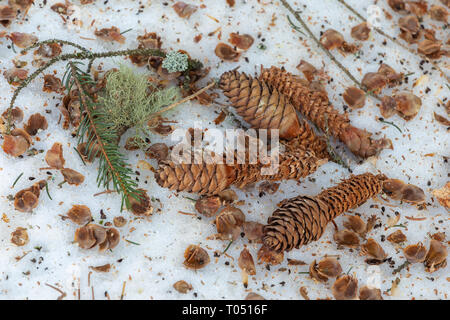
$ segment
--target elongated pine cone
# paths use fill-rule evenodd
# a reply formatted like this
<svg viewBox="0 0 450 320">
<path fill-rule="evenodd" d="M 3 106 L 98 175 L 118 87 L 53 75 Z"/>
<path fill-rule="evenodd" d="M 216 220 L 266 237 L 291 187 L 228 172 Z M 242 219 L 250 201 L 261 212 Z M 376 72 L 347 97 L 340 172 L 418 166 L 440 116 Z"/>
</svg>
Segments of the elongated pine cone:
<svg viewBox="0 0 450 320">
<path fill-rule="evenodd" d="M 262 69 L 260 80 L 264 80 L 271 87 L 286 95 L 294 105 L 294 107 L 306 117 L 318 126 L 322 131 L 326 132 L 344 142 L 353 153 L 363 158 L 367 158 L 378 154 L 381 150 L 389 147 L 392 148 L 392 142 L 388 139 L 374 140 L 370 138 L 371 134 L 364 130 L 355 127 L 351 125 L 347 115 L 340 114 L 329 102 L 327 96 L 322 92 L 313 90 L 306 86 L 295 76 L 283 69 L 273 66 L 269 69 Z"/>
<path fill-rule="evenodd" d="M 285 147 L 288 152 L 291 151 L 298 150 L 296 149 L 312 150 L 319 159 L 330 159 L 330 156 L 327 150 L 327 146 L 326 139 L 323 137 L 317 136 L 307 121 L 303 120 L 300 124 L 300 129 L 301 131 L 298 136 L 290 140 L 282 140 L 281 142 Z"/>
<path fill-rule="evenodd" d="M 159 167 L 155 173 L 156 182 L 162 187 L 172 190 L 211 195 L 216 194 L 228 188 L 233 184 L 241 188 L 247 185 L 263 180 L 273 180 L 300 179 L 316 171 L 319 166 L 327 162 L 327 159 L 318 159 L 313 152 L 301 150 L 300 150 L 279 155 L 279 165 L 274 174 L 268 175 L 263 175 L 261 171 L 264 167 L 270 167 L 270 163 L 265 165 L 261 163 L 253 164 L 248 163 L 240 164 L 236 163 L 231 165 L 227 164 L 224 158 L 223 164 L 208 164 L 204 162 L 199 164 L 177 164 L 172 161 L 165 160 L 159 163 Z"/>
<path fill-rule="evenodd" d="M 316 196 L 298 196 L 294 198 L 283 201 L 280 206 L 272 215 L 268 220 L 268 224 L 264 228 L 264 244 L 273 250 L 278 252 L 283 251 L 289 251 L 293 249 L 317 240 L 321 237 L 328 223 L 341 214 L 349 210 L 357 207 L 361 205 L 371 198 L 379 194 L 382 190 L 382 186 L 381 181 L 384 176 L 376 176 L 370 173 L 366 173 L 360 175 L 354 176 L 342 182 L 336 186 L 325 190 Z"/>
<path fill-rule="evenodd" d="M 282 139 L 291 139 L 297 136 L 302 132 L 298 118 L 294 107 L 284 95 L 279 93 L 276 89 L 271 90 L 265 82 L 234 70 L 234 71 L 225 72 L 220 79 L 220 87 L 228 98 L 240 116 L 255 129 L 279 129 L 279 137 Z"/>
</svg>

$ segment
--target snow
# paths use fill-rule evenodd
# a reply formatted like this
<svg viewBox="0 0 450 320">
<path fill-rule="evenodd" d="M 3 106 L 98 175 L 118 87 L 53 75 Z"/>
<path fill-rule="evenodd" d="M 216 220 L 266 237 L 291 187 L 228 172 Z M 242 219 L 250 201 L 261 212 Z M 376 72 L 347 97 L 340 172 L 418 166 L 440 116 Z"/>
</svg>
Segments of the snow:
<svg viewBox="0 0 450 320">
<path fill-rule="evenodd" d="M 61 114 L 56 107 L 62 96 L 42 92 L 42 76 L 22 91 L 16 103 L 25 113 L 25 121 L 33 113 L 40 112 L 47 118 L 50 128 L 39 133 L 32 147 L 46 151 L 56 142 L 62 142 L 67 166 L 82 173 L 87 178 L 81 186 L 58 185 L 62 180 L 61 174 L 55 171 L 49 185 L 50 199 L 44 190 L 41 195 L 38 207 L 30 214 L 17 212 L 7 197 L 39 180 L 47 177 L 44 153 L 21 159 L 0 154 L 0 216 L 5 214 L 8 219 L 0 220 L 0 299 L 56 299 L 60 294 L 44 284 L 52 284 L 67 293 L 67 299 L 76 299 L 79 287 L 81 299 L 91 299 L 93 286 L 96 299 L 106 299 L 105 292 L 113 299 L 119 299 L 126 281 L 124 299 L 243 299 L 251 290 L 269 299 L 302 299 L 298 289 L 305 285 L 311 299 L 331 297 L 332 280 L 325 284 L 317 283 L 301 272 L 307 271 L 308 266 L 288 267 L 286 258 L 302 260 L 309 263 L 326 255 L 337 255 L 344 271 L 349 271 L 357 277 L 360 286 L 368 284 L 380 287 L 383 292 L 391 288 L 392 282 L 398 276 L 401 280 L 394 296 L 383 294 L 384 299 L 446 299 L 450 289 L 449 266 L 431 274 L 425 273 L 423 264 L 416 264 L 394 276 L 388 262 L 377 266 L 368 266 L 357 251 L 348 249 L 338 250 L 332 238 L 334 227 L 330 224 L 319 241 L 288 253 L 283 263 L 268 270 L 264 264 L 257 265 L 257 275 L 250 277 L 248 289 L 243 287 L 237 261 L 241 249 L 247 247 L 255 259 L 259 246 L 240 239 L 231 245 L 226 255 L 214 257 L 215 250 L 221 252 L 228 246 L 228 241 L 206 240 L 216 232 L 211 218 L 179 214 L 179 211 L 195 213 L 194 203 L 183 197 L 196 195 L 176 194 L 157 186 L 150 171 L 140 170 L 139 183 L 154 199 L 155 212 L 149 219 L 137 219 L 130 213 L 120 211 L 120 196 L 113 194 L 93 196 L 102 190 L 96 187 L 96 165 L 84 166 L 73 148 L 77 141 L 57 123 Z M 202 7 L 187 20 L 179 18 L 171 7 L 175 1 L 130 1 L 118 0 L 102 1 L 83 6 L 74 0 L 75 16 L 83 22 L 81 27 L 64 21 L 49 7 L 58 1 L 36 0 L 25 19 L 16 20 L 6 31 L 31 32 L 41 40 L 57 38 L 75 42 L 97 52 L 138 46 L 135 38 L 146 31 L 159 33 L 166 50 L 185 50 L 211 68 L 210 77 L 219 77 L 221 73 L 239 66 L 241 71 L 253 74 L 262 66 L 283 66 L 293 73 L 301 58 L 321 67 L 334 79 L 326 88 L 334 105 L 342 110 L 343 101 L 341 95 L 352 83 L 311 41 L 291 28 L 286 18 L 286 11 L 278 1 L 236 1 L 235 8 L 229 8 L 225 1 L 185 1 Z M 374 133 L 379 137 L 385 135 L 393 141 L 394 150 L 384 150 L 377 162 L 369 161 L 359 164 L 350 158 L 354 173 L 379 172 L 417 185 L 425 191 L 429 204 L 425 210 L 392 201 L 388 204 L 372 201 L 355 210 L 366 219 L 375 213 L 383 225 L 368 234 L 379 242 L 398 267 L 404 260 L 403 254 L 390 243 L 380 239 L 398 228 L 385 229 L 386 221 L 397 210 L 401 215 L 399 223 L 407 224 L 407 229 L 400 228 L 407 236 L 409 245 L 421 241 L 428 247 L 429 235 L 439 231 L 449 233 L 449 213 L 431 198 L 431 191 L 443 186 L 448 179 L 449 166 L 443 158 L 450 156 L 447 128 L 433 120 L 433 112 L 445 114 L 444 108 L 437 103 L 450 95 L 442 77 L 425 63 L 423 69 L 429 71 L 424 81 L 412 89 L 412 84 L 425 73 L 419 68 L 420 59 L 388 41 L 383 45 L 384 38 L 373 32 L 371 38 L 363 44 L 361 57 L 335 55 L 359 79 L 366 72 L 376 71 L 381 60 L 399 72 L 414 73 L 402 87 L 421 97 L 423 105 L 416 118 L 407 122 L 396 116 L 389 119 L 401 128 L 402 134 L 394 127 L 379 122 L 380 113 L 374 101 L 369 99 L 364 108 L 350 113 L 350 118 L 355 125 Z M 277 194 L 259 197 L 257 188 L 246 193 L 237 190 L 247 220 L 265 223 L 280 200 L 300 194 L 313 195 L 349 176 L 348 170 L 329 162 L 300 183 L 293 181 L 282 182 Z M 120 229 L 122 240 L 114 250 L 103 253 L 78 248 L 73 241 L 76 224 L 60 219 L 75 204 L 84 204 L 90 208 L 97 223 L 102 209 L 110 223 L 115 216 L 122 215 L 130 221 Z M 335 0 L 309 1 L 290 1 L 291 5 L 304 11 L 303 17 L 312 17 L 308 22 L 315 35 L 330 27 L 339 30 L 351 43 L 350 28 L 360 22 Z M 178 121 L 177 127 L 188 128 L 198 121 L 210 129 L 221 109 L 220 105 L 202 106 L 190 101 L 169 113 L 168 118 Z M 256 41 L 237 63 L 221 62 L 213 50 L 219 41 L 227 42 L 229 34 L 237 31 L 252 35 Z M 194 272 L 183 267 L 183 252 L 189 244 L 199 244 L 208 251 L 212 262 L 203 269 Z M 117 26 L 127 39 L 124 45 L 95 40 L 94 29 Z M 0 65 L 2 73 L 12 66 L 13 57 L 30 62 L 31 55 L 21 56 L 10 49 L 8 40 L 0 38 Z M 26 246 L 18 248 L 10 242 L 11 233 L 18 227 L 26 227 L 31 241 Z M 14 89 L 0 76 L 0 105 L 6 109 Z M 396 36 L 399 30 L 395 25 L 398 15 L 394 13 L 392 20 L 387 20 L 382 13 L 379 24 L 385 32 Z M 171 287 L 177 280 L 186 280 L 194 289 L 183 296 Z M 355 9 L 365 14 L 373 1 L 348 0 Z M 107 263 L 114 265 L 109 273 L 90 273 L 89 266 L 99 266 Z M 130 152 L 128 157 L 134 168 L 145 156 L 139 152 Z M 47 71 L 61 78 L 64 72 L 64 64 L 60 63 Z M 120 62 L 121 58 L 100 60 L 104 70 Z M 218 128 L 235 128 L 232 118 L 228 117 Z M 154 135 L 151 141 L 173 144 L 170 139 Z M 383 0 L 376 5 L 392 13 Z M 442 26 L 425 17 L 424 24 Z M 407 220 L 406 216 L 426 218 L 421 221 Z M 202 33 L 202 40 L 196 44 L 193 37 Z M 338 217 L 335 222 L 341 229 L 343 218 Z M 23 172 L 23 176 L 12 189 L 13 182 Z M 446 39 L 441 28 L 436 37 Z M 220 27 L 220 31 L 212 36 L 207 35 Z M 265 51 L 258 48 L 260 42 L 266 46 Z M 136 72 L 146 72 L 143 67 Z"/>
</svg>

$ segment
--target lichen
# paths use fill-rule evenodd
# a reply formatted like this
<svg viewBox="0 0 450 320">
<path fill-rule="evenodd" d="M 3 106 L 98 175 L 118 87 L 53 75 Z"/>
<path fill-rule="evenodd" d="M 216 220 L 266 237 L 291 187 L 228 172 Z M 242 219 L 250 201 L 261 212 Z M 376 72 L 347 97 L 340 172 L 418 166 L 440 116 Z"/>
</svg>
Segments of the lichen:
<svg viewBox="0 0 450 320">
<path fill-rule="evenodd" d="M 189 67 L 189 60 L 187 55 L 176 51 L 173 51 L 166 54 L 166 58 L 163 60 L 162 67 L 166 69 L 169 73 L 176 72 L 181 72 L 186 71 Z"/>
<path fill-rule="evenodd" d="M 163 107 L 167 106 L 177 101 L 180 96 L 179 89 L 175 87 L 160 89 L 147 79 L 145 75 L 136 73 L 133 69 L 122 64 L 117 71 L 111 73 L 107 76 L 106 87 L 100 98 L 101 103 L 110 115 L 111 122 L 114 124 L 113 130 L 120 132 L 125 129 L 134 128 L 136 133 L 136 141 L 144 141 L 148 131 L 147 122 L 153 113 L 160 111 Z"/>
</svg>

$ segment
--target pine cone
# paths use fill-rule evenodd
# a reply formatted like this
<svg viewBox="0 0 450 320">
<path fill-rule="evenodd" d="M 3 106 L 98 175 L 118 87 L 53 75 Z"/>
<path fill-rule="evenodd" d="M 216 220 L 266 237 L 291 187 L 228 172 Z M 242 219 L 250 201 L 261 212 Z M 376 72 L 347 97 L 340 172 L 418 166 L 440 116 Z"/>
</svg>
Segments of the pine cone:
<svg viewBox="0 0 450 320">
<path fill-rule="evenodd" d="M 285 147 L 287 151 L 293 151 L 299 149 L 308 150 L 312 150 L 319 159 L 330 159 L 329 152 L 328 154 L 326 140 L 322 137 L 317 136 L 307 121 L 303 120 L 300 125 L 301 127 L 301 133 L 293 139 L 289 140 L 282 140 L 281 142 Z"/>
<path fill-rule="evenodd" d="M 261 129 L 280 129 L 279 135 L 281 139 L 291 139 L 297 136 L 302 132 L 296 112 L 292 105 L 284 95 L 279 93 L 276 89 L 270 90 L 267 84 L 263 81 L 251 77 L 237 71 L 231 71 L 223 73 L 220 80 L 220 87 L 236 109 L 237 113 L 248 123 L 254 128 Z"/>
<path fill-rule="evenodd" d="M 228 165 L 224 159 L 224 164 L 177 164 L 172 161 L 163 161 L 159 163 L 159 168 L 155 173 L 156 182 L 161 186 L 173 190 L 212 195 L 224 190 L 234 184 L 240 188 L 253 183 L 264 180 L 273 180 L 300 179 L 316 171 L 319 166 L 328 161 L 324 159 L 319 159 L 311 152 L 300 150 L 279 155 L 279 169 L 272 175 L 261 175 L 261 169 L 266 166 L 261 163 L 253 164 L 248 163 Z"/>
<path fill-rule="evenodd" d="M 298 196 L 294 198 L 283 201 L 279 207 L 268 220 L 268 224 L 264 228 L 264 244 L 273 250 L 278 252 L 283 251 L 289 251 L 293 249 L 317 240 L 322 236 L 327 224 L 339 215 L 349 210 L 357 207 L 361 205 L 369 199 L 379 194 L 382 190 L 381 180 L 384 176 L 376 176 L 370 173 L 360 174 L 349 179 L 345 180 L 336 186 L 325 190 L 316 196 Z"/>
<path fill-rule="evenodd" d="M 344 142 L 353 153 L 363 158 L 367 158 L 371 156 L 376 155 L 383 149 L 388 147 L 392 147 L 392 142 L 388 139 L 374 140 L 370 138 L 371 134 L 364 130 L 355 127 L 351 125 L 347 116 L 341 114 L 329 104 L 328 98 L 321 92 L 312 90 L 306 86 L 293 75 L 282 69 L 273 66 L 269 69 L 263 69 L 260 76 L 260 80 L 266 81 L 268 85 L 276 89 L 287 96 L 297 109 L 310 120 L 318 126 L 323 132 L 327 131 L 333 136 Z"/>
</svg>

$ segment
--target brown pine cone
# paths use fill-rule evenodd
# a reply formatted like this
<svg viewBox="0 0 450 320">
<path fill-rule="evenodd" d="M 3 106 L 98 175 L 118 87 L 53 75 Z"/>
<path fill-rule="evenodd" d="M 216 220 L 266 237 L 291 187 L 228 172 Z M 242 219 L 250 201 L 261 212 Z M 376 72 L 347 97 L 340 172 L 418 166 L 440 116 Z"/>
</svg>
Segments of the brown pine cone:
<svg viewBox="0 0 450 320">
<path fill-rule="evenodd" d="M 259 129 L 280 129 L 279 135 L 281 139 L 291 139 L 297 136 L 302 132 L 296 112 L 292 105 L 284 95 L 279 93 L 276 89 L 271 90 L 265 82 L 234 70 L 222 74 L 220 81 L 220 87 L 229 99 L 239 115 L 254 128 Z"/>
<path fill-rule="evenodd" d="M 268 224 L 264 228 L 264 244 L 273 250 L 278 252 L 283 251 L 289 251 L 293 249 L 317 240 L 322 236 L 327 224 L 339 215 L 349 210 L 357 207 L 361 205 L 369 199 L 379 194 L 382 190 L 381 180 L 384 176 L 376 176 L 370 173 L 366 173 L 360 175 L 354 176 L 342 182 L 336 186 L 325 190 L 316 196 L 300 196 L 283 201 L 279 207 L 268 220 Z"/>
<path fill-rule="evenodd" d="M 353 153 L 363 158 L 367 158 L 371 156 L 376 155 L 383 149 L 388 147 L 392 147 L 392 142 L 388 139 L 374 140 L 370 138 L 371 134 L 365 130 L 359 129 L 351 125 L 347 116 L 341 114 L 329 104 L 328 97 L 322 92 L 312 90 L 303 84 L 298 78 L 284 70 L 273 66 L 269 69 L 263 69 L 260 76 L 260 80 L 266 81 L 268 85 L 276 89 L 287 96 L 297 109 L 310 120 L 318 126 L 322 131 L 326 132 L 344 142 Z"/>
<path fill-rule="evenodd" d="M 281 142 L 285 147 L 288 152 L 293 151 L 299 149 L 308 150 L 312 150 L 319 159 L 331 159 L 327 150 L 327 145 L 326 141 L 324 137 L 317 136 L 316 134 L 307 121 L 303 120 L 300 124 L 301 133 L 293 139 L 289 140 L 282 140 Z"/>
<path fill-rule="evenodd" d="M 299 149 L 294 152 L 285 153 L 279 155 L 279 166 L 273 175 L 262 175 L 261 170 L 265 167 L 270 167 L 270 163 L 265 165 L 261 163 L 249 164 L 247 156 L 247 163 L 243 164 L 236 164 L 228 165 L 224 159 L 224 164 L 177 164 L 172 161 L 164 161 L 160 162 L 160 166 L 155 173 L 156 182 L 161 186 L 173 190 L 212 195 L 224 190 L 233 184 L 240 188 L 253 183 L 264 180 L 273 180 L 300 179 L 316 171 L 319 166 L 326 163 L 327 159 L 318 159 L 313 152 L 304 151 Z"/>
</svg>

